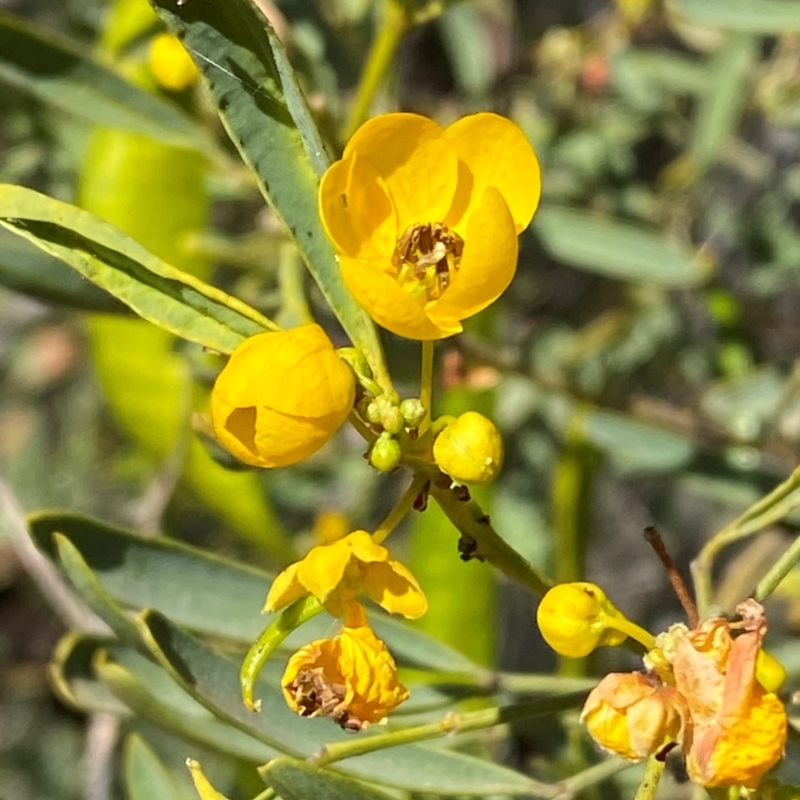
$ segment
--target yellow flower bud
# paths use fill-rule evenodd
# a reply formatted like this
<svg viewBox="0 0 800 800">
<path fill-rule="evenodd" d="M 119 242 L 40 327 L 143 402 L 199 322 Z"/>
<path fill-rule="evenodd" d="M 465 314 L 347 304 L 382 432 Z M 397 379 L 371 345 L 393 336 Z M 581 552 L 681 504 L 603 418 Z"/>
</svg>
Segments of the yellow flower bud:
<svg viewBox="0 0 800 800">
<path fill-rule="evenodd" d="M 773 656 L 768 652 L 764 650 L 759 650 L 756 661 L 756 667 L 755 676 L 760 685 L 769 692 L 776 692 L 781 688 L 787 677 L 787 672 L 784 666 Z"/>
<path fill-rule="evenodd" d="M 639 761 L 657 753 L 672 742 L 682 742 L 690 728 L 689 711 L 685 699 L 672 687 L 664 685 L 656 675 L 637 673 L 613 673 L 605 676 L 588 696 L 581 714 L 581 720 L 594 740 L 603 748 L 631 761 Z"/>
<path fill-rule="evenodd" d="M 160 34 L 152 40 L 149 53 L 150 66 L 154 76 L 160 85 L 171 91 L 182 91 L 192 84 L 197 77 L 198 71 L 193 61 L 177 37 L 170 34 Z"/>
<path fill-rule="evenodd" d="M 600 645 L 615 646 L 621 644 L 626 638 L 625 634 L 608 626 L 610 622 L 617 620 L 627 621 L 608 599 L 600 587 L 585 581 L 555 585 L 543 597 L 537 610 L 537 620 L 543 639 L 559 654 L 575 658 L 585 657 Z"/>
<path fill-rule="evenodd" d="M 441 469 L 459 483 L 476 484 L 490 483 L 497 475 L 502 467 L 503 457 L 503 446 L 500 434 L 492 422 L 480 414 L 471 411 L 463 414 L 443 430 L 434 441 L 433 450 L 434 460 Z"/>
<path fill-rule="evenodd" d="M 243 462 L 257 467 L 278 467 L 297 463 L 321 448 L 347 419 L 355 398 L 355 382 L 353 372 L 337 355 L 325 332 L 315 323 L 286 331 L 268 332 L 251 337 L 238 346 L 218 377 L 211 395 L 211 411 L 214 430 L 221 444 Z"/>
<path fill-rule="evenodd" d="M 392 710 L 408 697 L 408 690 L 399 682 L 396 665 L 384 643 L 377 638 L 367 623 L 363 610 L 358 606 L 348 609 L 347 625 L 334 637 L 315 641 L 303 647 L 291 656 L 281 682 L 284 695 L 289 706 L 302 716 L 331 718 L 345 730 L 360 731 L 371 723 L 379 722 Z"/>
</svg>

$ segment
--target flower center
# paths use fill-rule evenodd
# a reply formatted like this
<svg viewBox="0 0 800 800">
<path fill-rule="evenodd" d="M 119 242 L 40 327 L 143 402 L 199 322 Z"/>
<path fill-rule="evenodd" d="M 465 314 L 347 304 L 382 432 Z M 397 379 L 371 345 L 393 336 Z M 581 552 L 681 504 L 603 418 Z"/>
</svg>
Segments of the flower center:
<svg viewBox="0 0 800 800">
<path fill-rule="evenodd" d="M 442 223 L 428 223 L 410 225 L 399 239 L 392 257 L 392 262 L 398 271 L 397 280 L 412 297 L 426 296 L 428 301 L 438 299 L 450 284 L 451 273 L 457 270 L 462 255 L 464 243 L 462 238 Z"/>
<path fill-rule="evenodd" d="M 330 682 L 321 666 L 302 670 L 287 688 L 297 705 L 300 715 L 306 717 L 328 717 L 338 723 L 344 730 L 357 732 L 365 727 L 363 722 L 349 712 L 345 707 L 346 688 L 344 684 Z"/>
</svg>

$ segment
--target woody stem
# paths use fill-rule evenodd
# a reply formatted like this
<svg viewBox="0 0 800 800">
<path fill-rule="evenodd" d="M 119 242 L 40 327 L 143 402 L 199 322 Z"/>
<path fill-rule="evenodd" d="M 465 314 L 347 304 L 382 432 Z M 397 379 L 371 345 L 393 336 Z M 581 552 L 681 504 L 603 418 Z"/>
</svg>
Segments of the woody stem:
<svg viewBox="0 0 800 800">
<path fill-rule="evenodd" d="M 422 490 L 427 480 L 426 475 L 416 473 L 411 483 L 394 507 L 383 521 L 376 529 L 372 536 L 373 540 L 378 544 L 382 543 L 413 507 L 415 501 Z"/>
</svg>

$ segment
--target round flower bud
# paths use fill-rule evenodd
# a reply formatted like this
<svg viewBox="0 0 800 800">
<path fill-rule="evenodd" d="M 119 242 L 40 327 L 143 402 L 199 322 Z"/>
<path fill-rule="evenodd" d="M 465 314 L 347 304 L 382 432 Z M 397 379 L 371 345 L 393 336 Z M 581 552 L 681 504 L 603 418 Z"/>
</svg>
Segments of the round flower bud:
<svg viewBox="0 0 800 800">
<path fill-rule="evenodd" d="M 503 449 L 502 440 L 499 432 L 492 422 L 480 414 L 471 411 L 463 414 L 443 430 L 434 441 L 433 450 L 434 459 L 441 470 L 460 483 L 483 484 L 491 482 L 499 473 L 503 460 Z"/>
<path fill-rule="evenodd" d="M 657 753 L 672 742 L 681 742 L 690 730 L 690 716 L 687 702 L 674 688 L 663 684 L 656 675 L 637 673 L 612 673 L 605 676 L 588 696 L 581 714 L 581 720 L 594 740 L 603 748 L 631 761 L 639 761 Z"/>
<path fill-rule="evenodd" d="M 198 71 L 190 56 L 177 37 L 173 35 L 164 33 L 157 36 L 152 40 L 149 53 L 150 66 L 154 76 L 160 85 L 171 91 L 182 91 L 192 84 L 197 77 Z"/>
<path fill-rule="evenodd" d="M 407 398 L 400 403 L 400 412 L 407 427 L 412 429 L 418 427 L 422 422 L 426 415 L 426 410 L 421 401 L 417 398 Z"/>
<path fill-rule="evenodd" d="M 211 413 L 215 433 L 221 444 L 243 462 L 258 467 L 278 467 L 297 463 L 321 448 L 347 419 L 355 399 L 355 382 L 353 372 L 337 355 L 326 333 L 315 323 L 286 331 L 268 332 L 251 337 L 238 346 L 218 377 L 211 395 Z"/>
<path fill-rule="evenodd" d="M 627 638 L 624 633 L 609 627 L 609 622 L 614 619 L 625 620 L 623 616 L 613 605 L 598 586 L 585 582 L 575 582 L 556 585 L 544 595 L 537 610 L 537 623 L 544 639 L 558 654 L 574 658 L 584 657 L 600 645 L 613 646 L 621 644 Z"/>
<path fill-rule="evenodd" d="M 755 676 L 760 685 L 769 692 L 777 693 L 787 678 L 787 671 L 780 661 L 768 652 L 762 649 L 758 651 L 755 669 Z"/>
<path fill-rule="evenodd" d="M 369 454 L 369 460 L 371 465 L 382 472 L 389 472 L 394 469 L 399 465 L 402 455 L 401 447 L 397 441 L 389 432 L 384 432 L 378 437 Z"/>
</svg>

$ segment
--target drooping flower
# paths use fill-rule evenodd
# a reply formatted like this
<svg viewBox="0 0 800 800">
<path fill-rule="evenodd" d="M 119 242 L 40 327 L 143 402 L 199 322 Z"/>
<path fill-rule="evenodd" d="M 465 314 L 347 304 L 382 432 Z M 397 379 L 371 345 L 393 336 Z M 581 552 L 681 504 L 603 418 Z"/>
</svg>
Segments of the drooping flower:
<svg viewBox="0 0 800 800">
<path fill-rule="evenodd" d="M 612 673 L 605 676 L 589 695 L 581 712 L 581 720 L 594 740 L 603 748 L 629 760 L 638 761 L 661 752 L 672 743 L 684 744 L 691 728 L 688 706 L 685 700 L 673 687 L 663 684 L 656 674 L 632 673 Z"/>
<path fill-rule="evenodd" d="M 495 425 L 487 418 L 476 412 L 468 411 L 457 418 L 440 432 L 434 441 L 433 452 L 435 462 L 441 469 L 459 483 L 474 484 L 490 483 L 498 475 L 503 463 L 503 444 L 501 436 Z"/>
<path fill-rule="evenodd" d="M 555 585 L 544 595 L 537 609 L 537 623 L 544 639 L 558 654 L 574 658 L 584 657 L 600 646 L 615 646 L 621 644 L 629 633 L 619 630 L 626 627 L 632 634 L 647 634 L 629 621 L 614 606 L 599 586 L 586 582 L 573 582 Z"/>
<path fill-rule="evenodd" d="M 331 638 L 317 640 L 303 647 L 291 656 L 281 682 L 283 692 L 289 706 L 302 716 L 331 718 L 346 730 L 359 731 L 371 723 L 379 722 L 408 697 L 408 691 L 399 681 L 395 662 L 384 643 L 378 639 L 367 623 L 363 609 L 355 602 L 348 606 L 344 627 L 341 632 Z"/>
<path fill-rule="evenodd" d="M 759 683 L 756 672 L 759 652 L 767 627 L 762 606 L 750 598 L 736 608 L 742 622 L 733 624 L 723 618 L 711 618 L 687 633 L 677 643 L 672 664 L 676 689 L 686 698 L 692 716 L 693 730 L 692 744 L 686 753 L 687 770 L 693 781 L 708 788 L 740 785 L 755 790 L 763 776 L 783 756 L 787 735 L 787 718 L 785 708 L 779 698 Z M 733 638 L 732 629 L 739 634 Z"/>
<path fill-rule="evenodd" d="M 541 193 L 540 169 L 534 152 L 521 130 L 509 120 L 489 112 L 467 116 L 444 129 L 430 119 L 413 114 L 395 113 L 379 116 L 365 123 L 350 140 L 341 159 L 324 174 L 319 193 L 320 214 L 325 228 L 338 253 L 344 282 L 356 299 L 380 326 L 411 339 L 434 340 L 461 332 L 463 321 L 495 301 L 510 283 L 516 268 L 519 233 L 530 223 Z"/>
<path fill-rule="evenodd" d="M 302 560 L 291 565 L 276 577 L 267 596 L 265 611 L 276 611 L 309 594 L 316 596 L 332 615 L 341 616 L 345 613 L 348 603 L 361 593 L 365 594 L 391 613 L 398 613 L 408 618 L 421 617 L 427 609 L 427 602 L 415 578 L 405 566 L 391 558 L 386 548 L 374 542 L 366 531 L 358 530 L 332 543 L 313 547 Z"/>
<path fill-rule="evenodd" d="M 315 323 L 284 331 L 262 333 L 247 339 L 238 346 L 217 379 L 211 397 L 211 412 L 215 434 L 222 445 L 243 462 L 257 467 L 278 467 L 297 463 L 321 448 L 347 419 L 355 399 L 355 380 L 352 371 L 338 356 L 325 332 Z"/>
<path fill-rule="evenodd" d="M 149 56 L 150 68 L 159 84 L 170 91 L 182 91 L 192 84 L 198 76 L 198 70 L 185 48 L 177 37 L 166 33 L 155 36 L 150 45 Z"/>
</svg>

